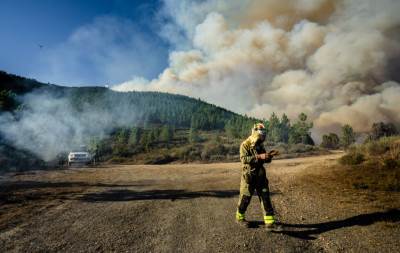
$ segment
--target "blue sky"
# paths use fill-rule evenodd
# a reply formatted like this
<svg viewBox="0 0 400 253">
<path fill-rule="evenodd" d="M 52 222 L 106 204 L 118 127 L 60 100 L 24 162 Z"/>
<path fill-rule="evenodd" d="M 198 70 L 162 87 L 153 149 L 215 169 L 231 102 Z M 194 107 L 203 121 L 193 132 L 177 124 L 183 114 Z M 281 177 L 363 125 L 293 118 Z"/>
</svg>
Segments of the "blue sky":
<svg viewBox="0 0 400 253">
<path fill-rule="evenodd" d="M 0 69 L 12 73 L 33 78 L 40 81 L 68 85 L 101 85 L 119 83 L 130 79 L 135 76 L 139 76 L 149 79 L 156 77 L 167 66 L 169 46 L 159 35 L 159 12 L 162 6 L 161 2 L 157 0 L 138 0 L 134 1 L 124 0 L 0 0 Z"/>
</svg>

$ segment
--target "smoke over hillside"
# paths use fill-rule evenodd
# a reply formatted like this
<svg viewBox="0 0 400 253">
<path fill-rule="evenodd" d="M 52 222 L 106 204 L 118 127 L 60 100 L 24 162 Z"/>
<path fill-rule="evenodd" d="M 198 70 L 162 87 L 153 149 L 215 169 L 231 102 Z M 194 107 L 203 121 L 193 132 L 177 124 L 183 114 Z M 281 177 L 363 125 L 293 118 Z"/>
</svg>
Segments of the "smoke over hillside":
<svg viewBox="0 0 400 253">
<path fill-rule="evenodd" d="M 148 142 L 166 141 L 162 137 L 162 126 L 170 126 L 166 130 L 194 127 L 205 130 L 222 130 L 229 121 L 234 120 L 252 124 L 252 120 L 213 105 L 184 96 L 155 92 L 116 92 L 100 87 L 63 87 L 36 83 L 42 87 L 21 94 L 17 97 L 18 103 L 10 110 L 1 110 L 4 100 L 0 99 L 0 163 L 2 163 L 2 150 L 10 146 L 30 152 L 47 161 L 52 160 L 62 153 L 77 149 L 83 144 L 93 148 L 95 143 L 100 152 L 111 153 L 118 149 L 118 143 L 129 147 L 132 153 L 142 151 L 139 146 L 143 146 Z M 15 80 L 14 87 L 26 87 L 22 85 L 26 79 L 4 74 L 5 79 Z M 143 131 L 139 134 L 133 127 L 139 127 Z"/>
<path fill-rule="evenodd" d="M 102 138 L 111 130 L 117 127 L 124 126 L 130 126 L 135 123 L 136 115 L 131 106 L 126 100 L 121 100 L 114 99 L 106 93 L 101 96 L 97 96 L 97 102 L 91 102 L 88 98 L 84 104 L 76 101 L 78 93 L 84 93 L 84 91 L 77 91 L 74 95 L 68 96 L 68 92 L 61 96 L 50 92 L 46 92 L 42 90 L 38 90 L 23 96 L 19 99 L 23 102 L 24 109 L 16 115 L 9 113 L 4 113 L 0 115 L 0 132 L 6 139 L 17 147 L 30 151 L 46 161 L 56 158 L 58 154 L 78 148 L 80 145 L 87 144 L 93 137 L 98 138 Z M 94 92 L 88 95 L 93 97 L 98 95 Z"/>
<path fill-rule="evenodd" d="M 213 1 L 166 1 L 162 13 L 163 17 L 169 18 L 170 22 L 162 27 L 161 34 L 177 49 L 169 55 L 169 67 L 162 72 L 156 80 L 146 80 L 139 77 L 113 87 L 116 91 L 141 90 L 152 90 L 173 92 L 201 98 L 240 113 L 245 113 L 262 118 L 268 117 L 272 112 L 286 113 L 292 118 L 305 111 L 314 121 L 316 133 L 337 129 L 339 125 L 349 123 L 358 131 L 367 131 L 375 121 L 390 121 L 400 124 L 400 90 L 398 70 L 400 49 L 400 15 L 400 2 L 395 0 L 376 1 L 372 0 L 302 0 L 298 1 L 266 0 L 261 1 L 247 0 L 225 0 Z"/>
</svg>

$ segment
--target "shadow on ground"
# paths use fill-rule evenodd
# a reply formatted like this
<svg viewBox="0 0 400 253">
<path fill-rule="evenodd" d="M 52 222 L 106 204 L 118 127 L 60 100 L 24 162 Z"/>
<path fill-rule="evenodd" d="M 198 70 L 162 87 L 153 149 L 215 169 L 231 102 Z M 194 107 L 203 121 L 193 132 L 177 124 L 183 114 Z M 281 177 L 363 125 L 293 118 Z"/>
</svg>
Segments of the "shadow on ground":
<svg viewBox="0 0 400 253">
<path fill-rule="evenodd" d="M 26 190 L 30 189 L 51 188 L 58 188 L 63 187 L 61 188 L 76 187 L 122 187 L 141 186 L 145 186 L 152 182 L 148 180 L 146 182 L 142 181 L 138 182 L 134 182 L 134 184 L 114 184 L 92 183 L 82 182 L 78 181 L 64 182 L 37 181 L 26 180 L 27 181 L 4 182 L 1 183 L 0 188 L 2 191 L 9 190 Z"/>
<path fill-rule="evenodd" d="M 133 182 L 132 184 L 114 184 L 92 183 L 81 182 L 77 181 L 73 182 L 55 182 L 26 180 L 28 181 L 6 181 L 0 183 L 0 204 L 10 204 L 23 203 L 29 200 L 37 200 L 60 199 L 74 199 L 77 193 L 80 193 L 87 189 L 94 187 L 114 188 L 115 187 L 139 187 L 146 186 L 152 183 L 150 180 L 145 180 Z"/>
<path fill-rule="evenodd" d="M 366 226 L 371 225 L 377 222 L 386 222 L 395 223 L 400 221 L 400 210 L 396 209 L 392 209 L 384 212 L 377 212 L 357 215 L 346 219 L 314 224 L 289 224 L 281 223 L 283 230 L 275 233 L 281 233 L 293 237 L 305 240 L 312 240 L 316 239 L 318 235 L 326 232 L 342 228 L 356 226 Z M 300 229 L 302 230 L 295 230 Z"/>
<path fill-rule="evenodd" d="M 109 190 L 104 192 L 90 193 L 83 196 L 81 200 L 89 202 L 117 201 L 123 201 L 146 200 L 164 200 L 168 199 L 172 201 L 179 199 L 190 199 L 202 197 L 225 198 L 229 198 L 237 196 L 240 192 L 236 190 L 226 190 L 204 191 L 195 192 L 178 189 L 179 190 L 159 190 L 137 191 L 123 189 L 121 190 Z"/>
</svg>

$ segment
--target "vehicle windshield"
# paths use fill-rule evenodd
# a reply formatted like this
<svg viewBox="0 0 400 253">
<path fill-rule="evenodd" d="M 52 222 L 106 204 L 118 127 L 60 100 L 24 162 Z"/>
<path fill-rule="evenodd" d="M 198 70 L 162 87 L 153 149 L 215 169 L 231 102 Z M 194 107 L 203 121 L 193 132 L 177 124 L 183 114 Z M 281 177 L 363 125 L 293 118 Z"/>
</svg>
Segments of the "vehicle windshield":
<svg viewBox="0 0 400 253">
<path fill-rule="evenodd" d="M 84 154 L 80 153 L 81 154 L 74 154 L 75 157 L 86 157 L 87 155 L 88 154 Z"/>
</svg>

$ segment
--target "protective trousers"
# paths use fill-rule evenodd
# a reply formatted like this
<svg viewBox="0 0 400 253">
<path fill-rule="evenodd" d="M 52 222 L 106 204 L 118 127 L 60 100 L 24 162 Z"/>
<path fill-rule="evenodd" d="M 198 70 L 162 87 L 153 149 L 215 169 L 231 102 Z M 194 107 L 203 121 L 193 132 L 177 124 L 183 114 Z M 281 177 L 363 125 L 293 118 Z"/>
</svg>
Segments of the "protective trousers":
<svg viewBox="0 0 400 253">
<path fill-rule="evenodd" d="M 243 214 L 246 212 L 247 208 L 250 203 L 251 198 L 254 193 L 254 190 L 256 190 L 264 215 L 265 216 L 270 215 L 274 215 L 274 212 L 271 201 L 268 183 L 265 172 L 265 168 L 261 167 L 256 169 L 255 171 L 249 172 L 244 170 L 242 173 L 240 187 L 240 193 L 238 205 L 238 209 L 239 213 Z"/>
</svg>

